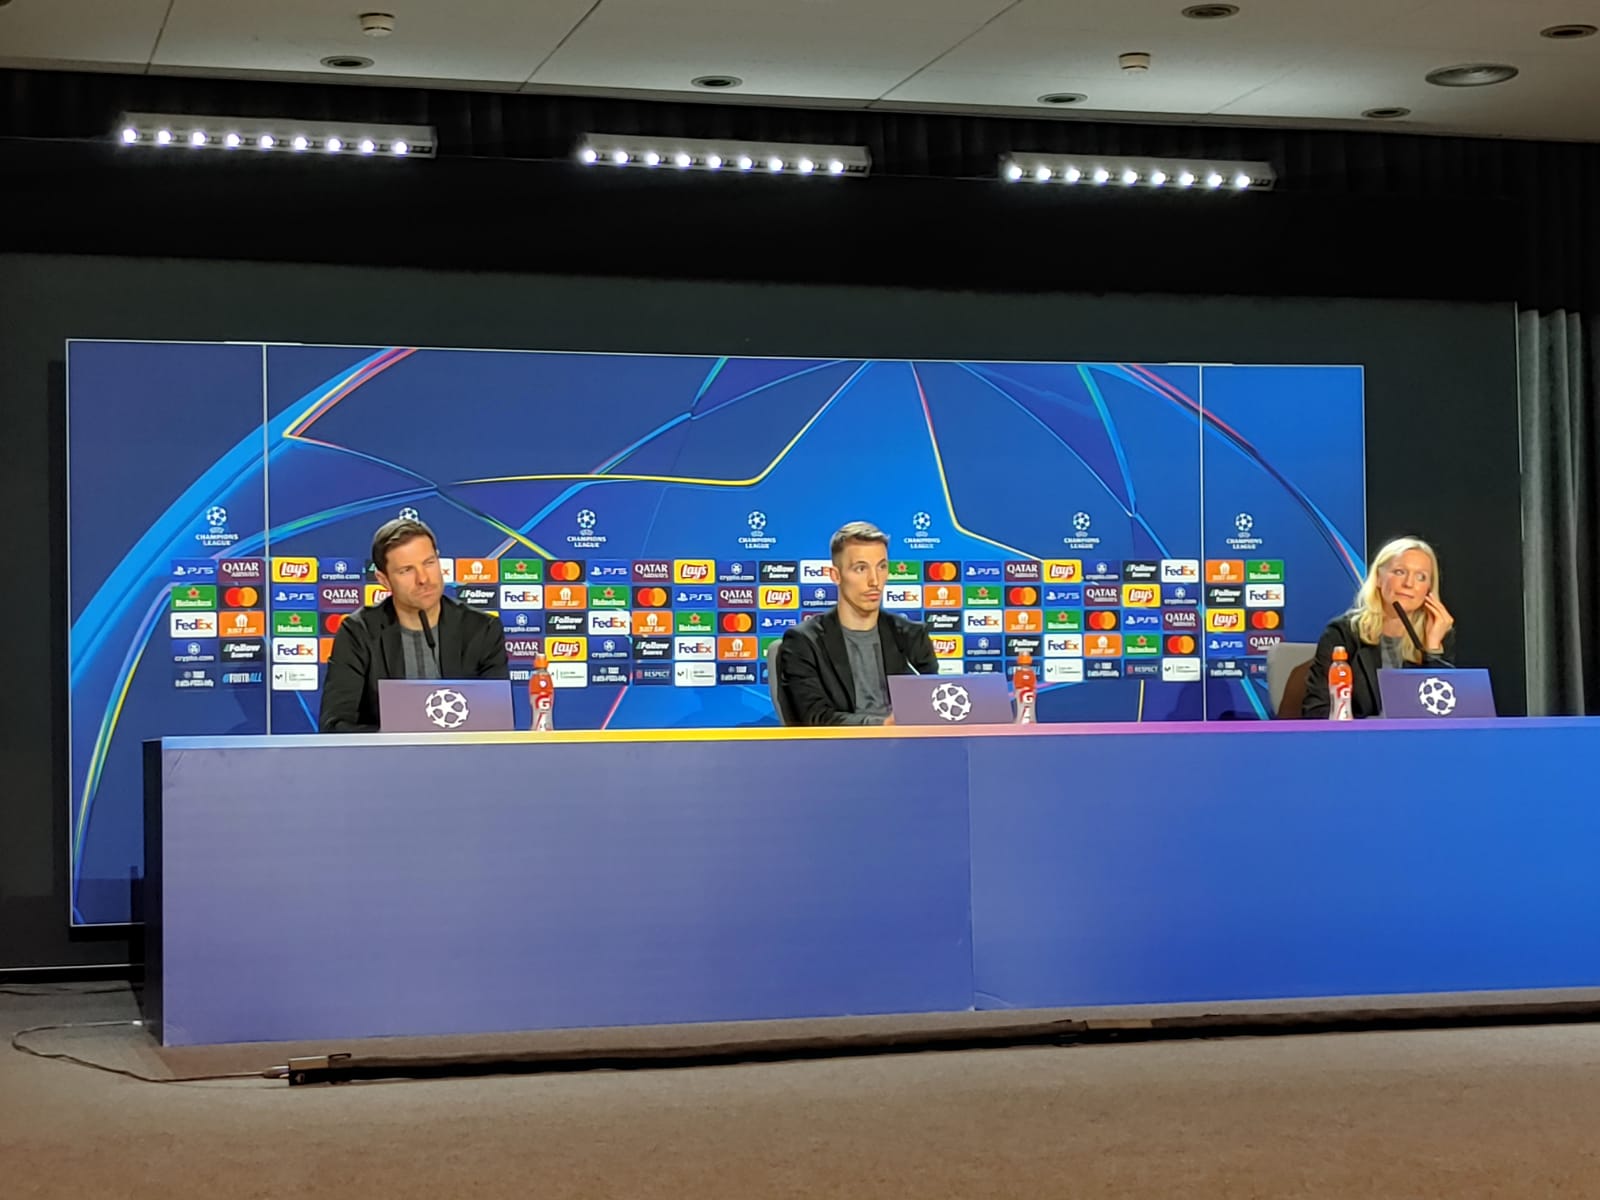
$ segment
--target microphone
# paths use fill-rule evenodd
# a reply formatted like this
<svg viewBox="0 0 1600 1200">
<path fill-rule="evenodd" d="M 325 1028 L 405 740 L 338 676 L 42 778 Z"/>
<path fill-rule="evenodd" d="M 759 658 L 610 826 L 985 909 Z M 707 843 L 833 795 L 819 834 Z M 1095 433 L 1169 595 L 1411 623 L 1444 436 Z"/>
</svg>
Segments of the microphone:
<svg viewBox="0 0 1600 1200">
<path fill-rule="evenodd" d="M 1428 657 L 1428 652 L 1417 632 L 1413 623 L 1399 601 L 1394 601 L 1392 606 L 1414 644 L 1425 661 Z M 1448 669 L 1452 665 L 1441 657 L 1437 657 L 1437 662 Z"/>
<path fill-rule="evenodd" d="M 438 650 L 433 629 L 430 626 L 425 610 L 418 609 L 418 614 L 424 639 L 435 660 L 435 665 L 442 671 L 442 664 L 439 658 Z"/>
<path fill-rule="evenodd" d="M 919 676 L 922 674 L 908 657 L 906 660 L 906 664 L 911 673 Z"/>
</svg>

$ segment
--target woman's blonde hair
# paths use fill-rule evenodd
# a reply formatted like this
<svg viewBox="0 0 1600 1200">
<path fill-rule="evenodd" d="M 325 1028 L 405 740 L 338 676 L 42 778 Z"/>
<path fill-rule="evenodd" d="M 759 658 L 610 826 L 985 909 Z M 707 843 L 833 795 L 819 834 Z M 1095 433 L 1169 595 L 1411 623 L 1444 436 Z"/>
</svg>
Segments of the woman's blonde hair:
<svg viewBox="0 0 1600 1200">
<path fill-rule="evenodd" d="M 1408 551 L 1415 550 L 1427 555 L 1431 564 L 1431 594 L 1440 598 L 1441 580 L 1437 555 L 1428 543 L 1418 538 L 1406 536 L 1394 539 L 1382 546 L 1374 557 L 1366 577 L 1358 592 L 1348 616 L 1357 635 L 1364 644 L 1377 644 L 1389 612 L 1383 605 L 1381 586 L 1382 574 L 1395 559 Z M 1403 641 L 1403 655 L 1408 661 L 1421 662 L 1421 653 L 1407 636 Z M 1417 631 L 1420 636 L 1424 631 L 1419 626 Z"/>
</svg>

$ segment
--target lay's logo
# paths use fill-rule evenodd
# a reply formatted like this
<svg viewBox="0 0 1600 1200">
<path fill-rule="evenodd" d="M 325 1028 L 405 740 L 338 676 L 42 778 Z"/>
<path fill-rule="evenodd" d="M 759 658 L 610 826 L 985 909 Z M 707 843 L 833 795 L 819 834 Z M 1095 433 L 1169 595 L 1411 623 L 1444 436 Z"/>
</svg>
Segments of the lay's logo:
<svg viewBox="0 0 1600 1200">
<path fill-rule="evenodd" d="M 318 561 L 314 558 L 272 558 L 272 581 L 282 583 L 303 583 L 316 582 L 318 575 Z"/>
<path fill-rule="evenodd" d="M 1157 608 L 1160 604 L 1160 590 L 1158 585 L 1142 584 L 1123 584 L 1123 607 Z"/>
<path fill-rule="evenodd" d="M 587 655 L 587 637 L 547 637 L 545 643 L 546 657 L 551 661 L 576 662 L 586 661 Z"/>
<path fill-rule="evenodd" d="M 680 584 L 709 582 L 714 578 L 715 566 L 713 560 L 674 560 L 674 582 Z"/>
<path fill-rule="evenodd" d="M 1072 583 L 1081 582 L 1083 577 L 1081 560 L 1044 560 L 1043 565 L 1043 581 L 1049 583 Z"/>
<path fill-rule="evenodd" d="M 963 657 L 964 638 L 959 635 L 929 635 L 936 657 L 943 659 Z"/>
<path fill-rule="evenodd" d="M 1212 609 L 1206 611 L 1206 631 L 1211 632 L 1229 632 L 1243 630 L 1245 626 L 1245 612 L 1241 609 Z"/>
</svg>

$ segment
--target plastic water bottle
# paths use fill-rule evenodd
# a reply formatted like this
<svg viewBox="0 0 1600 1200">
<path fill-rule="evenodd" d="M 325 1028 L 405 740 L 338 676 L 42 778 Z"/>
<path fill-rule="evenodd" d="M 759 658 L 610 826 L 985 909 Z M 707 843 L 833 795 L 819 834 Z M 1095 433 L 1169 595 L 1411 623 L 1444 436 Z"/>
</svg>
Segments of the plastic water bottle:
<svg viewBox="0 0 1600 1200">
<path fill-rule="evenodd" d="M 1024 652 L 1019 655 L 1013 675 L 1013 684 L 1015 704 L 1015 715 L 1014 722 L 1018 724 L 1036 724 L 1036 696 L 1037 680 L 1030 653 Z"/>
<path fill-rule="evenodd" d="M 545 656 L 541 654 L 536 656 L 534 666 L 529 678 L 529 693 L 532 715 L 531 730 L 536 731 L 550 731 L 554 730 L 553 717 L 553 705 L 554 687 Z"/>
<path fill-rule="evenodd" d="M 1333 660 L 1328 670 L 1329 718 L 1338 721 L 1348 721 L 1353 719 L 1352 698 L 1353 674 L 1345 647 L 1334 647 Z"/>
</svg>

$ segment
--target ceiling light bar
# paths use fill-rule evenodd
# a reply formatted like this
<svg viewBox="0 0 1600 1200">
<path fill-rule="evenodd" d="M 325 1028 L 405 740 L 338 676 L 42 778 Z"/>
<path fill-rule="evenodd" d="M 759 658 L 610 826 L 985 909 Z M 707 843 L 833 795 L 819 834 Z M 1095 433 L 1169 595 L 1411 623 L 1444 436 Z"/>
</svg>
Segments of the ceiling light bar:
<svg viewBox="0 0 1600 1200">
<path fill-rule="evenodd" d="M 236 154 L 267 153 L 336 155 L 340 157 L 431 158 L 436 156 L 436 132 L 434 127 L 378 124 L 358 121 L 334 122 L 130 112 L 123 115 L 116 128 L 115 140 L 123 146 L 230 152 Z"/>
<path fill-rule="evenodd" d="M 1267 162 L 1137 158 L 1122 156 L 1073 155 L 1009 152 L 1000 156 L 999 175 L 1004 182 L 1111 189 L 1142 188 L 1231 192 L 1272 190 L 1276 182 L 1276 172 Z"/>
<path fill-rule="evenodd" d="M 579 142 L 575 157 L 585 166 L 639 168 L 670 172 L 694 170 L 756 175 L 831 177 L 863 177 L 870 173 L 872 159 L 866 147 L 850 146 L 604 134 L 588 134 Z"/>
</svg>

